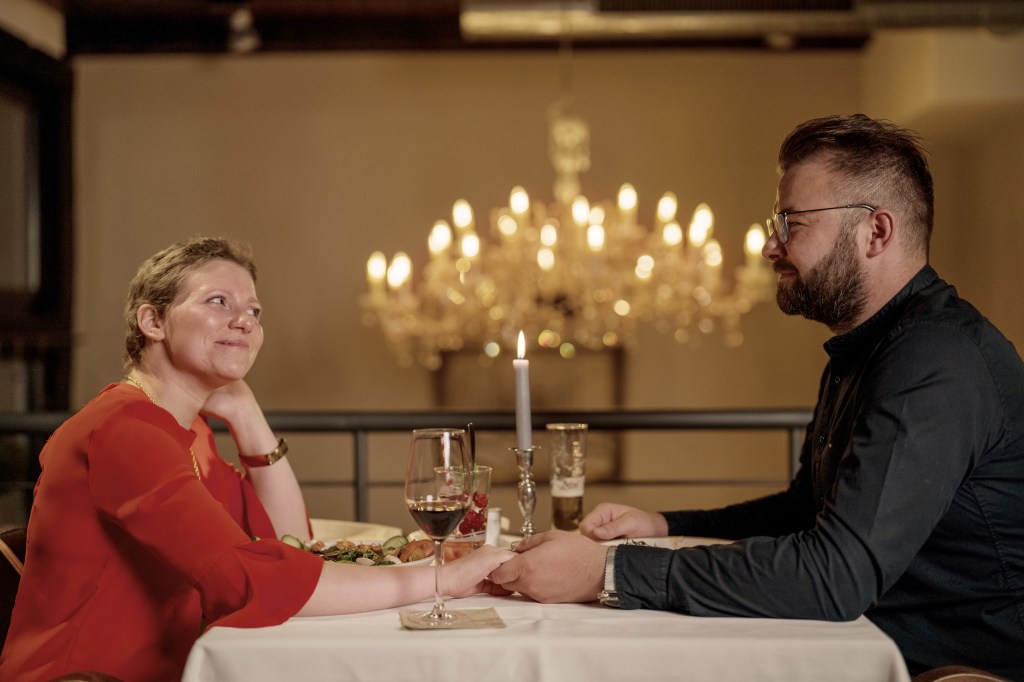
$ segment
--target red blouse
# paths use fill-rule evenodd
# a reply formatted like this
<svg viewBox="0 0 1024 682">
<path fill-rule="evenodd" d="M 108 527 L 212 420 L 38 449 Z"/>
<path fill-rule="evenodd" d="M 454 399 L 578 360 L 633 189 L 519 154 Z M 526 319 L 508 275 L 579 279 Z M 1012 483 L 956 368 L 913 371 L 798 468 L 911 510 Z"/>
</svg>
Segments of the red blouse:
<svg viewBox="0 0 1024 682">
<path fill-rule="evenodd" d="M 297 612 L 313 593 L 322 569 L 322 559 L 275 540 L 271 523 L 248 481 L 217 455 L 211 430 L 201 418 L 188 430 L 181 428 L 169 413 L 151 403 L 139 390 L 125 384 L 111 384 L 53 434 L 40 455 L 42 472 L 37 483 L 27 532 L 27 554 L 10 629 L 0 660 L 0 679 L 47 680 L 74 671 L 99 671 L 130 681 L 180 679 L 190 648 L 206 626 L 258 627 L 279 624 Z M 192 447 L 202 473 L 202 483 L 197 479 L 189 452 Z"/>
</svg>

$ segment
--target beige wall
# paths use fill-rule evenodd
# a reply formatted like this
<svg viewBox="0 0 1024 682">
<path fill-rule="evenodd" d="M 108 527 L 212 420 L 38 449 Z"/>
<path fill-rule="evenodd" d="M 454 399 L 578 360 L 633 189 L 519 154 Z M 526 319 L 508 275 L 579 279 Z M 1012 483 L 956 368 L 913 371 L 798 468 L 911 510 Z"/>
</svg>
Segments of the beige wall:
<svg viewBox="0 0 1024 682">
<path fill-rule="evenodd" d="M 1024 348 L 1024 311 L 1015 294 L 1024 252 L 1024 232 L 1021 228 L 1024 205 L 1024 83 L 1024 38 L 1019 35 L 999 35 L 977 30 L 888 32 L 875 41 L 865 60 L 865 112 L 891 117 L 919 130 L 926 137 L 931 152 L 936 191 L 936 223 L 930 259 L 939 271 L 1004 331 L 1019 349 Z"/>
<path fill-rule="evenodd" d="M 462 196 L 481 214 L 506 200 L 510 186 L 523 183 L 535 199 L 550 200 L 552 173 L 547 160 L 545 110 L 558 96 L 558 64 L 555 54 L 514 53 L 355 53 L 230 57 L 76 57 L 75 180 L 77 221 L 74 402 L 79 405 L 120 374 L 121 306 L 127 281 L 140 261 L 156 250 L 191 233 L 221 233 L 251 242 L 260 264 L 260 295 L 266 310 L 267 343 L 250 379 L 268 409 L 428 409 L 433 406 L 431 373 L 418 368 L 401 369 L 383 347 L 378 330 L 360 323 L 365 259 L 372 250 L 404 250 L 423 260 L 427 229 Z M 627 179 L 641 192 L 641 215 L 649 220 L 656 197 L 669 188 L 679 195 L 682 213 L 704 200 L 714 208 L 728 264 L 739 264 L 741 235 L 749 224 L 764 218 L 775 196 L 774 158 L 780 140 L 795 123 L 822 114 L 859 111 L 924 123 L 940 138 L 934 148 L 942 216 L 935 238 L 934 261 L 1022 345 L 1024 320 L 1007 294 L 1020 253 L 1021 116 L 971 115 L 986 126 L 967 137 L 944 134 L 955 113 L 931 124 L 932 105 L 907 113 L 901 85 L 886 81 L 885 66 L 914 62 L 927 71 L 936 59 L 927 34 L 887 41 L 864 53 L 576 52 L 573 64 L 576 103 L 591 125 L 593 169 L 582 178 L 586 194 L 607 198 Z M 810 407 L 823 361 L 824 330 L 803 320 L 787 318 L 765 303 L 745 321 L 746 344 L 734 351 L 712 344 L 690 349 L 650 331 L 625 359 L 625 408 Z M 694 475 L 781 478 L 785 467 L 784 442 L 755 440 L 642 434 L 628 439 L 624 472 L 634 478 Z M 339 439 L 305 437 L 292 460 L 303 478 L 347 476 L 347 444 Z M 714 504 L 772 489 L 771 485 L 728 492 L 720 489 L 625 491 L 625 499 L 659 507 Z M 399 479 L 405 438 L 381 438 L 375 478 Z M 306 490 L 314 515 L 349 516 L 348 496 L 332 488 Z M 374 494 L 371 516 L 409 527 L 396 489 Z M 989 75 L 993 64 L 981 62 L 970 68 Z M 498 498 L 513 508 L 510 492 Z"/>
</svg>

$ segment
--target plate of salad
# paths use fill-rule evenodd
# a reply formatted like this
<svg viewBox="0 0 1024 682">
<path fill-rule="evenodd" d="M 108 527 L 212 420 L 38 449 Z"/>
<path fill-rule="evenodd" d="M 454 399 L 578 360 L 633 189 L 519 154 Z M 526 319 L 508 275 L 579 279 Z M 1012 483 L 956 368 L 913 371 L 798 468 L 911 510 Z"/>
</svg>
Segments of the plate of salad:
<svg viewBox="0 0 1024 682">
<path fill-rule="evenodd" d="M 290 535 L 285 535 L 280 539 L 285 543 L 320 556 L 326 561 L 345 564 L 372 566 L 409 566 L 430 564 L 433 558 L 433 543 L 429 540 L 412 540 L 402 535 L 396 535 L 381 541 L 365 540 L 354 541 L 344 538 L 334 541 L 314 540 L 308 543 Z"/>
</svg>

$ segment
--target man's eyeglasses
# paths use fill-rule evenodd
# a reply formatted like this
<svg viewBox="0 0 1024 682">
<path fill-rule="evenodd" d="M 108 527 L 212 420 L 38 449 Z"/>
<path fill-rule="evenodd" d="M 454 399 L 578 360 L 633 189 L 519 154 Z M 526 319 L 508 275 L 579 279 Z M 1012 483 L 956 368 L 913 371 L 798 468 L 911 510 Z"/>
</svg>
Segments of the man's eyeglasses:
<svg viewBox="0 0 1024 682">
<path fill-rule="evenodd" d="M 877 207 L 865 204 L 852 204 L 823 208 L 809 209 L 797 211 L 775 213 L 769 216 L 767 222 L 769 237 L 777 233 L 778 240 L 781 244 L 785 244 L 789 241 L 790 233 L 789 226 L 787 220 L 788 216 L 813 212 L 857 208 L 866 209 L 870 211 L 875 211 Z"/>
</svg>

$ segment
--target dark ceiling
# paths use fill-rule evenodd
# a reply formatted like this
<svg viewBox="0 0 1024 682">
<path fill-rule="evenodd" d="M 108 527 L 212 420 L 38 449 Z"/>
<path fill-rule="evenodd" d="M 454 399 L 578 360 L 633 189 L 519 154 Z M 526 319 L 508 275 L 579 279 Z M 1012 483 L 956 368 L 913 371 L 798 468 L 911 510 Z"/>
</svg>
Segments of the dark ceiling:
<svg viewBox="0 0 1024 682">
<path fill-rule="evenodd" d="M 447 49 L 461 47 L 459 23 L 459 0 L 253 0 L 248 3 L 263 51 L 395 49 Z M 226 0 L 64 0 L 68 53 L 222 52 L 226 51 L 229 20 L 236 8 L 245 4 Z"/>
<path fill-rule="evenodd" d="M 45 0 L 65 13 L 68 54 L 228 52 L 231 23 L 244 30 L 251 23 L 251 34 L 259 40 L 235 51 L 552 49 L 565 39 L 551 32 L 551 24 L 574 12 L 583 20 L 571 28 L 575 48 L 641 48 L 858 49 L 866 43 L 873 29 L 885 26 L 986 26 L 995 30 L 1019 30 L 1024 24 L 1024 0 L 559 0 L 247 0 Z M 470 35 L 464 31 L 467 11 L 491 27 L 492 35 Z"/>
</svg>

